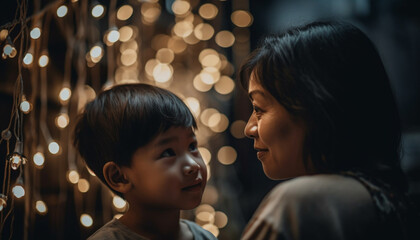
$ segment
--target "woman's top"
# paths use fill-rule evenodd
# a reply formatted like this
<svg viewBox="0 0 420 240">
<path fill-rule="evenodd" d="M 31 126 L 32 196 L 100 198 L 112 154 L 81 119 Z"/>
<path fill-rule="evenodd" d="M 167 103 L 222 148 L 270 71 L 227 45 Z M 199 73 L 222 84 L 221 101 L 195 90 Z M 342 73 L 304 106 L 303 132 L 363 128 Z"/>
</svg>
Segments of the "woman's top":
<svg viewBox="0 0 420 240">
<path fill-rule="evenodd" d="M 332 239 L 336 240 L 345 239 L 417 239 L 408 230 L 411 223 L 408 216 L 413 209 L 404 196 L 392 191 L 386 184 L 369 178 L 360 173 L 352 172 L 347 172 L 340 175 L 316 175 L 299 177 L 282 183 L 275 187 L 262 202 L 242 234 L 242 240 L 277 239 L 293 239 L 310 240 L 321 239 L 325 240 Z"/>
<path fill-rule="evenodd" d="M 93 234 L 93 235 L 88 238 L 88 240 L 148 240 L 148 238 L 143 237 L 129 229 L 128 227 L 121 223 L 118 219 L 114 218 L 114 219 L 107 223 Z M 195 223 L 181 218 L 180 222 L 186 223 L 193 235 L 195 240 L 217 240 L 215 236 Z"/>
</svg>

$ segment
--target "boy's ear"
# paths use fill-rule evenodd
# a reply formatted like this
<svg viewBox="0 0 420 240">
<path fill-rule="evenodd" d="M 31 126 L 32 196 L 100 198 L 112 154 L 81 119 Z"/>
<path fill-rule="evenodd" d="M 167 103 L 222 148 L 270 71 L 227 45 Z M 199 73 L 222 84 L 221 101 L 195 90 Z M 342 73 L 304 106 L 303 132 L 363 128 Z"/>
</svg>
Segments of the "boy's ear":
<svg viewBox="0 0 420 240">
<path fill-rule="evenodd" d="M 125 193 L 129 191 L 132 186 L 131 185 L 130 181 L 127 179 L 122 170 L 116 163 L 111 161 L 106 163 L 103 168 L 103 174 L 106 181 L 111 188 L 116 191 L 121 193 Z"/>
</svg>

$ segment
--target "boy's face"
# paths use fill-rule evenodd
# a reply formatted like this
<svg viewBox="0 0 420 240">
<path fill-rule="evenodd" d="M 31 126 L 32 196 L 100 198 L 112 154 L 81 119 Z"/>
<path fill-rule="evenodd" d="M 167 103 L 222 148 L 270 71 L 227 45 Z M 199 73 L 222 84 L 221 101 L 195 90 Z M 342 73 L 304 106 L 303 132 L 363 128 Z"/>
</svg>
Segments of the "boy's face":
<svg viewBox="0 0 420 240">
<path fill-rule="evenodd" d="M 178 127 L 173 127 L 159 135 L 147 145 L 140 148 L 133 154 L 132 163 L 130 167 L 121 167 L 127 178 L 132 184 L 132 188 L 124 195 L 130 203 L 130 208 L 134 205 L 153 208 L 164 209 L 192 209 L 200 204 L 207 178 L 207 171 L 206 166 L 197 148 L 197 141 L 192 128 Z"/>
</svg>

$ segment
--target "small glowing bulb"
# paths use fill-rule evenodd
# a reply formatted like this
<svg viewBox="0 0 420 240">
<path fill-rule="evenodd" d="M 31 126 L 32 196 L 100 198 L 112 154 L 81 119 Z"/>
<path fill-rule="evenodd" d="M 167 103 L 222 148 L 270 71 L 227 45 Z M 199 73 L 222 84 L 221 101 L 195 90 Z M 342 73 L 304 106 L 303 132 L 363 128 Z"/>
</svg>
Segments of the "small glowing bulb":
<svg viewBox="0 0 420 240">
<path fill-rule="evenodd" d="M 50 152 L 50 153 L 55 154 L 57 154 L 59 152 L 60 148 L 59 144 L 57 142 L 53 141 L 50 144 L 49 142 L 48 148 Z"/>
<path fill-rule="evenodd" d="M 13 49 L 13 48 L 10 44 L 6 44 L 3 49 L 3 53 L 7 55 L 10 55 L 12 53 Z"/>
<path fill-rule="evenodd" d="M 44 162 L 45 162 L 45 158 L 43 154 L 44 153 L 38 152 L 34 154 L 33 159 L 34 164 L 39 167 L 42 166 L 43 166 Z"/>
<path fill-rule="evenodd" d="M 15 197 L 18 198 L 22 198 L 25 194 L 25 190 L 22 185 L 18 184 L 16 185 L 12 188 L 12 191 Z"/>
<path fill-rule="evenodd" d="M 33 39 L 38 39 L 40 37 L 41 33 L 41 32 L 40 28 L 36 27 L 32 29 L 30 33 L 30 37 Z"/>
<path fill-rule="evenodd" d="M 44 201 L 40 200 L 38 200 L 37 202 L 36 200 L 35 207 L 38 213 L 42 215 L 46 214 L 48 210 L 46 205 Z"/>
<path fill-rule="evenodd" d="M 63 129 L 64 128 L 68 126 L 69 122 L 69 117 L 67 113 L 61 113 L 56 119 L 56 124 L 58 127 Z"/>
<path fill-rule="evenodd" d="M 127 202 L 123 199 L 120 197 L 116 195 L 116 196 L 113 197 L 113 205 L 118 209 L 122 209 L 126 207 Z"/>
<path fill-rule="evenodd" d="M 22 156 L 16 153 L 14 153 L 9 159 L 11 167 L 13 170 L 17 170 L 23 161 L 22 158 Z"/>
<path fill-rule="evenodd" d="M 59 17 L 63 17 L 67 14 L 68 10 L 67 6 L 64 5 L 60 6 L 57 10 L 57 16 Z"/>
<path fill-rule="evenodd" d="M 90 186 L 89 182 L 85 179 L 80 179 L 77 184 L 78 184 L 78 188 L 80 192 L 85 193 L 89 190 Z"/>
<path fill-rule="evenodd" d="M 24 64 L 28 65 L 32 64 L 33 60 L 33 55 L 30 53 L 26 53 L 26 55 L 25 55 L 23 60 Z"/>
<path fill-rule="evenodd" d="M 82 214 L 80 218 L 80 221 L 83 226 L 88 227 L 92 226 L 93 222 L 93 220 L 91 216 L 87 214 Z"/>
<path fill-rule="evenodd" d="M 47 55 L 43 55 L 40 57 L 38 62 L 40 67 L 44 67 L 48 65 L 49 61 L 49 57 Z"/>
<path fill-rule="evenodd" d="M 7 196 L 3 194 L 0 194 L 0 212 L 5 208 L 7 207 Z"/>
<path fill-rule="evenodd" d="M 107 40 L 111 43 L 115 43 L 119 39 L 120 35 L 119 31 L 116 29 L 114 29 L 110 31 L 109 32 L 107 36 Z"/>
<path fill-rule="evenodd" d="M 92 16 L 97 18 L 101 17 L 104 12 L 104 6 L 103 6 L 99 4 L 93 7 L 91 12 Z"/>
<path fill-rule="evenodd" d="M 68 181 L 74 184 L 78 183 L 79 179 L 79 175 L 77 171 L 75 170 L 71 170 L 70 172 L 69 170 L 67 177 L 68 175 Z"/>
<path fill-rule="evenodd" d="M 70 99 L 71 95 L 71 90 L 69 88 L 65 87 L 63 88 L 62 88 L 59 94 L 59 97 L 61 101 L 66 101 Z"/>
<path fill-rule="evenodd" d="M 101 56 L 102 56 L 102 48 L 99 46 L 95 46 L 90 50 L 90 54 L 92 58 L 97 58 Z"/>
<path fill-rule="evenodd" d="M 25 100 L 21 102 L 20 107 L 21 111 L 27 114 L 28 113 L 30 112 L 31 108 L 31 104 L 26 100 Z"/>
</svg>

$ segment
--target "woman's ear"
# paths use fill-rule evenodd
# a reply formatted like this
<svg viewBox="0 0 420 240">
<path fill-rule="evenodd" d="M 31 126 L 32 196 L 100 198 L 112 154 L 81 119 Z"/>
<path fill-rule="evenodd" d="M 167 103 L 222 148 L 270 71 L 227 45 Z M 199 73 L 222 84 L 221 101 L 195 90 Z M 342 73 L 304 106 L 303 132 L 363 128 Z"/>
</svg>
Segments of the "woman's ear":
<svg viewBox="0 0 420 240">
<path fill-rule="evenodd" d="M 123 194 L 129 191 L 132 187 L 130 182 L 124 174 L 121 168 L 116 163 L 111 161 L 106 163 L 103 168 L 103 173 L 105 180 L 110 187 L 114 190 Z"/>
</svg>

